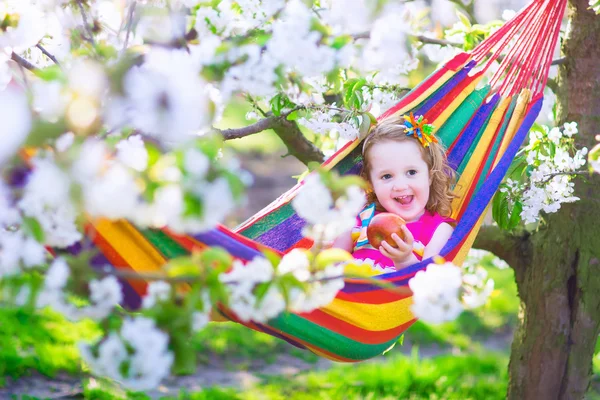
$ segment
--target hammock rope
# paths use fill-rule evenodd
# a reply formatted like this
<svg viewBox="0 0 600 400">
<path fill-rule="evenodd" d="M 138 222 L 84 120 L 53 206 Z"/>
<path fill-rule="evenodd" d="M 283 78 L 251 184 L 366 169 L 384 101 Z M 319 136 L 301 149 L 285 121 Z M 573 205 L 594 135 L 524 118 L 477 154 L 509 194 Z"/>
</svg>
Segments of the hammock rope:
<svg viewBox="0 0 600 400">
<path fill-rule="evenodd" d="M 494 194 L 541 109 L 543 93 L 567 0 L 534 0 L 469 53 L 461 52 L 429 76 L 379 119 L 413 112 L 425 116 L 437 129 L 436 134 L 448 150 L 448 160 L 461 176 L 454 190 L 460 196 L 453 204 L 453 217 L 459 221 L 452 236 L 439 255 L 460 264 L 470 249 Z M 344 287 L 330 305 L 306 314 L 285 313 L 263 324 L 241 321 L 232 311 L 220 307 L 223 315 L 250 328 L 281 338 L 296 346 L 336 361 L 352 362 L 364 360 L 379 355 L 392 346 L 398 338 L 416 320 L 410 311 L 411 297 L 408 281 L 432 261 L 427 259 L 402 270 L 373 277 L 396 287 L 394 291 L 386 290 L 366 279 L 346 279 Z M 282 255 L 295 248 L 310 248 L 313 241 L 301 235 L 305 222 L 292 210 L 291 201 L 303 185 L 299 183 L 233 231 L 221 226 L 207 232 L 189 236 L 175 234 L 167 228 L 156 230 L 139 230 L 126 221 L 90 221 L 87 234 L 101 252 L 94 262 L 100 265 L 109 264 L 119 269 L 147 272 L 159 270 L 168 259 L 213 246 L 221 246 L 239 260 L 249 260 L 261 255 L 261 250 L 268 248 Z M 361 164 L 360 139 L 347 144 L 322 164 L 324 168 L 337 170 L 340 174 L 358 174 Z M 133 281 L 123 283 L 126 304 L 133 307 L 139 306 L 141 297 L 145 292 L 145 284 Z M 492 71 L 496 61 L 501 63 L 486 84 L 486 72 Z"/>
</svg>

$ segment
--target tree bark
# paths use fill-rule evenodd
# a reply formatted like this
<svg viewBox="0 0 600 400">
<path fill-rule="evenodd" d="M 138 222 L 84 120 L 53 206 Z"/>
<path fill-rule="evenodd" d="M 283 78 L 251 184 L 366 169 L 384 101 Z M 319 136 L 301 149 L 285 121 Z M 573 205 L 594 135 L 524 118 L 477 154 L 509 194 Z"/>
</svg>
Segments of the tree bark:
<svg viewBox="0 0 600 400">
<path fill-rule="evenodd" d="M 547 217 L 548 224 L 530 237 L 530 263 L 514 270 L 521 303 L 521 321 L 514 338 L 509 368 L 508 399 L 583 399 L 588 389 L 592 372 L 592 358 L 600 326 L 600 179 L 597 174 L 585 179 L 576 179 L 575 194 L 582 200 L 565 206 L 558 212 Z M 589 9 L 588 0 L 570 0 L 569 9 L 571 21 L 571 29 L 563 43 L 563 51 L 567 59 L 559 69 L 557 98 L 559 122 L 578 121 L 579 133 L 576 137 L 577 147 L 591 148 L 595 143 L 594 136 L 599 132 L 600 120 L 600 18 Z"/>
</svg>

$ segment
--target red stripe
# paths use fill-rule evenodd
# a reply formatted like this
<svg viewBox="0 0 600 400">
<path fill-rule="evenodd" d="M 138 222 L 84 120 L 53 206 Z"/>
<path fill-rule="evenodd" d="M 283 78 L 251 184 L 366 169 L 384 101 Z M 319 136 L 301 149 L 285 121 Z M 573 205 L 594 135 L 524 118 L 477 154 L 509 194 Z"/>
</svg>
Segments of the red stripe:
<svg viewBox="0 0 600 400">
<path fill-rule="evenodd" d="M 330 351 L 323 349 L 308 342 L 300 339 L 273 327 L 268 326 L 269 329 L 276 332 L 287 339 L 292 342 L 306 347 L 310 350 L 310 347 L 314 348 L 318 351 L 324 354 L 328 357 L 337 361 L 342 362 L 356 362 L 361 360 L 354 360 L 342 357 Z M 220 307 L 219 309 L 226 317 L 232 321 L 240 324 L 261 333 L 267 333 L 262 329 L 261 325 L 258 325 L 250 321 L 246 322 L 239 320 L 232 311 L 224 308 L 225 307 Z"/>
<path fill-rule="evenodd" d="M 380 331 L 373 331 L 364 329 L 339 319 L 318 309 L 306 314 L 297 314 L 300 316 L 314 323 L 335 333 L 364 344 L 369 344 L 373 345 L 381 344 L 394 339 L 402 333 L 417 320 L 413 319 L 397 327 L 388 330 Z"/>
<path fill-rule="evenodd" d="M 401 286 L 392 291 L 387 289 L 383 289 L 372 291 L 360 292 L 352 293 L 338 292 L 336 298 L 346 301 L 363 304 L 384 304 L 397 301 L 411 297 L 412 293 L 408 286 Z"/>
<path fill-rule="evenodd" d="M 440 101 L 435 105 L 428 111 L 426 112 L 426 116 L 429 121 L 433 121 L 437 118 L 445 111 L 452 102 L 456 98 L 476 79 L 477 79 L 482 75 L 483 70 L 472 76 L 467 76 L 456 85 L 444 98 L 447 101 Z"/>
</svg>

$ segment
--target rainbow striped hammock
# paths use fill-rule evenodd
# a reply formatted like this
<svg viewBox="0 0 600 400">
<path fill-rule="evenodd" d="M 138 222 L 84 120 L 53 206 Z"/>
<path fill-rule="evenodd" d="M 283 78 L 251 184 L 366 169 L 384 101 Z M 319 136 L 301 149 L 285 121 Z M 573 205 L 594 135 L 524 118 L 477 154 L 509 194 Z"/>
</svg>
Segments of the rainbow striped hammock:
<svg viewBox="0 0 600 400">
<path fill-rule="evenodd" d="M 433 73 L 380 118 L 413 112 L 424 116 L 438 129 L 436 133 L 448 150 L 448 158 L 461 176 L 455 190 L 460 196 L 453 205 L 453 217 L 459 221 L 451 238 L 440 255 L 457 263 L 462 262 L 472 244 L 493 196 L 541 108 L 544 89 L 567 0 L 535 0 L 471 52 L 459 54 Z M 347 279 L 344 287 L 330 305 L 306 314 L 285 313 L 263 324 L 251 322 L 243 323 L 250 328 L 281 338 L 294 345 L 335 361 L 354 362 L 368 359 L 381 354 L 393 345 L 415 319 L 410 310 L 411 293 L 407 285 L 409 279 L 430 263 L 430 258 L 400 271 L 373 277 L 395 286 L 398 290 L 388 291 L 366 280 Z M 312 243 L 300 234 L 305 222 L 295 214 L 290 203 L 303 184 L 298 184 L 234 231 L 221 226 L 208 232 L 189 236 L 176 235 L 167 228 L 155 230 L 139 230 L 126 221 L 111 222 L 103 220 L 91 222 L 90 237 L 100 252 L 94 261 L 101 264 L 112 264 L 114 268 L 144 272 L 157 271 L 168 259 L 210 246 L 222 246 L 238 259 L 249 260 L 260 254 L 259 249 L 267 247 L 283 253 L 295 248 L 309 248 Z M 358 173 L 361 164 L 360 139 L 346 145 L 322 165 L 346 175 Z M 127 306 L 137 307 L 147 287 L 143 281 L 122 282 Z M 501 63 L 499 69 L 489 77 L 485 74 L 496 59 Z M 231 320 L 242 323 L 232 312 L 224 308 L 220 311 Z"/>
</svg>

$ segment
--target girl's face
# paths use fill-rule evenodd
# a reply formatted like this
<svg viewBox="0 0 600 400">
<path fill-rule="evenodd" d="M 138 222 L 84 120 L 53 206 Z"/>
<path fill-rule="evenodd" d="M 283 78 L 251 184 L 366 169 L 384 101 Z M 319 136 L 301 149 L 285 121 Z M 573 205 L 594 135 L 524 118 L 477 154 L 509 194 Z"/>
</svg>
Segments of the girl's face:
<svg viewBox="0 0 600 400">
<path fill-rule="evenodd" d="M 421 154 L 420 144 L 413 140 L 400 142 L 392 141 L 379 142 L 373 145 L 367 154 L 371 167 L 369 177 L 375 194 L 379 202 L 386 211 L 399 215 L 407 222 L 417 221 L 423 214 L 429 198 L 431 180 L 428 167 Z"/>
</svg>

